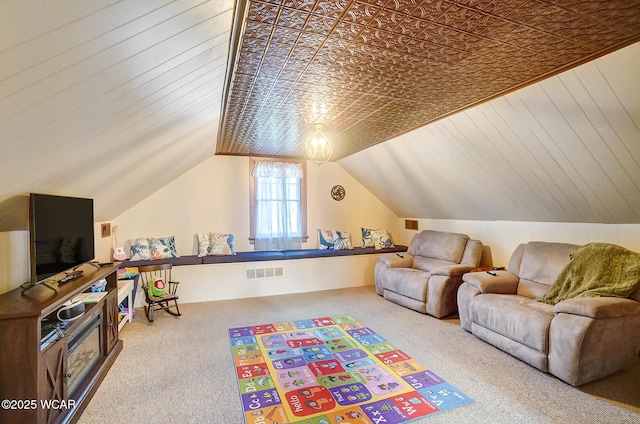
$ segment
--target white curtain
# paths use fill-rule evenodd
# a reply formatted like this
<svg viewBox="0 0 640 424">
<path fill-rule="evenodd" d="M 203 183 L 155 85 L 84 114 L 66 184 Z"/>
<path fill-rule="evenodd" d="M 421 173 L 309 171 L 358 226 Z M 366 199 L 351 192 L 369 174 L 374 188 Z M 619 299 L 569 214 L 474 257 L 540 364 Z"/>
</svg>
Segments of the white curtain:
<svg viewBox="0 0 640 424">
<path fill-rule="evenodd" d="M 286 162 L 256 161 L 252 174 L 256 179 L 255 245 L 254 250 L 285 250 L 300 249 L 302 245 L 301 210 L 300 211 L 301 180 L 303 176 L 302 165 Z"/>
</svg>

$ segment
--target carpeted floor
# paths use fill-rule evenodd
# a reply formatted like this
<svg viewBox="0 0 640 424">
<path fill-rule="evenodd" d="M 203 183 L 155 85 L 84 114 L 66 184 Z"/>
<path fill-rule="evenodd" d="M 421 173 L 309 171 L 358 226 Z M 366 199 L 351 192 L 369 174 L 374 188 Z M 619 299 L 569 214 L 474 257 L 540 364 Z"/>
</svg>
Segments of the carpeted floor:
<svg viewBox="0 0 640 424">
<path fill-rule="evenodd" d="M 416 421 L 422 423 L 640 423 L 640 362 L 610 377 L 575 388 L 516 359 L 481 341 L 461 329 L 455 317 L 439 320 L 401 307 L 377 296 L 372 286 L 311 293 L 180 305 L 184 316 L 177 318 L 159 312 L 155 323 L 149 325 L 140 310 L 132 323 L 125 326 L 120 335 L 125 347 L 80 419 L 80 424 L 133 422 L 137 423 L 158 422 L 236 424 L 244 423 L 228 339 L 228 328 L 321 316 L 349 314 L 365 322 L 428 368 L 475 400 L 472 404 Z"/>
</svg>

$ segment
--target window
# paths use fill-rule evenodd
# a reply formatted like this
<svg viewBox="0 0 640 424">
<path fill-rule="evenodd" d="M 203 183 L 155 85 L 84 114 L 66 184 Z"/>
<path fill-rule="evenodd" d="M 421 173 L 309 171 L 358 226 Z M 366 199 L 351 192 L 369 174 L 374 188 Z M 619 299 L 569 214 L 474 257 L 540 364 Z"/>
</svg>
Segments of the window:
<svg viewBox="0 0 640 424">
<path fill-rule="evenodd" d="M 301 243 L 307 239 L 306 228 L 306 163 L 271 159 L 256 159 L 252 158 L 250 162 L 251 177 L 250 190 L 251 220 L 250 238 L 255 250 L 276 250 L 297 249 L 301 248 Z"/>
</svg>

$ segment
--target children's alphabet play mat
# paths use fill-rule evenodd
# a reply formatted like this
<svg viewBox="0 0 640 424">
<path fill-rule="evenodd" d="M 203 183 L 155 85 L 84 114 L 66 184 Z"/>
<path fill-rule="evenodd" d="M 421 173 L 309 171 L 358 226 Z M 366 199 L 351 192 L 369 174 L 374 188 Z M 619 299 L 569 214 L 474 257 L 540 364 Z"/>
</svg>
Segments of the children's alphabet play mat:
<svg viewBox="0 0 640 424">
<path fill-rule="evenodd" d="M 348 315 L 337 316 L 228 329 L 239 385 L 242 406 L 247 424 L 351 424 L 404 423 L 473 402 L 470 398 L 415 361 L 405 352 L 392 345 L 387 339 Z"/>
</svg>

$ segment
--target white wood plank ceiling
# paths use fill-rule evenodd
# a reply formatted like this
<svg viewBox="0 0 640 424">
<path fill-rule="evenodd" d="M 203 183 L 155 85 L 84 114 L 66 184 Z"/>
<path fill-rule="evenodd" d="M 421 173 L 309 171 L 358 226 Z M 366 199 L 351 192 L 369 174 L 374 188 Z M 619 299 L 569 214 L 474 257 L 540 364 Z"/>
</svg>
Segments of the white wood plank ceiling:
<svg viewBox="0 0 640 424">
<path fill-rule="evenodd" d="M 72 0 L 0 1 L 0 199 L 32 191 L 92 197 L 96 200 L 96 221 L 111 219 L 214 153 L 233 12 L 233 0 L 178 0 L 94 1 Z"/>
</svg>

